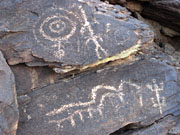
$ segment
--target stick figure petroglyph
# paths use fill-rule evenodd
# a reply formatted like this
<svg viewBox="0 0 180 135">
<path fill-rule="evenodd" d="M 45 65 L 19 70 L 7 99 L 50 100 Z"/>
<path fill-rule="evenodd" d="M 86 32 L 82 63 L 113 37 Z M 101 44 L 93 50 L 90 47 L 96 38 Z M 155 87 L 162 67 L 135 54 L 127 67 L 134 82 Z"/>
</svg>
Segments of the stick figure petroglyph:
<svg viewBox="0 0 180 135">
<path fill-rule="evenodd" d="M 162 82 L 161 84 L 160 82 L 159 87 L 155 79 L 153 79 L 152 82 L 153 84 L 152 85 L 148 84 L 147 87 L 153 92 L 155 92 L 156 97 L 156 101 L 155 98 L 151 98 L 152 102 L 154 107 L 158 107 L 161 115 L 163 112 L 162 108 L 164 107 L 162 106 L 166 106 L 165 101 L 165 97 L 160 97 L 160 91 L 163 91 L 164 90 L 164 86 L 163 88 L 164 84 Z M 157 100 L 157 104 L 156 102 Z"/>
<path fill-rule="evenodd" d="M 73 113 L 72 113 L 65 118 L 58 120 L 53 120 L 49 122 L 51 123 L 55 123 L 59 125 L 60 126 L 62 122 L 67 121 L 65 120 L 70 121 L 71 125 L 74 126 L 75 126 L 75 122 L 74 117 L 75 115 L 79 115 L 81 121 L 84 121 L 82 112 L 83 113 L 84 112 L 88 113 L 89 117 L 92 118 L 93 118 L 94 113 L 96 113 L 97 112 L 102 118 L 103 116 L 104 103 L 106 99 L 107 98 L 114 97 L 118 97 L 120 101 L 120 102 L 124 103 L 123 95 L 124 97 L 124 95 L 122 91 L 123 83 L 121 83 L 118 88 L 118 89 L 113 86 L 101 85 L 95 86 L 91 91 L 91 100 L 87 102 L 83 102 L 73 103 L 67 104 L 62 106 L 58 109 L 56 109 L 46 114 L 48 116 L 53 116 L 58 114 L 58 115 L 68 111 L 74 109 Z"/>
<path fill-rule="evenodd" d="M 94 32 L 89 21 L 88 21 L 85 11 L 82 7 L 79 7 L 81 11 L 83 17 L 84 23 L 84 27 L 82 27 L 81 31 L 84 31 L 85 28 L 88 29 L 90 37 L 87 39 L 86 44 L 86 45 L 91 41 L 93 41 L 94 45 L 95 43 L 96 48 L 95 49 L 97 57 L 100 59 L 102 58 L 101 55 L 101 51 L 106 57 L 108 55 L 107 51 L 99 44 L 98 39 L 103 40 L 101 38 L 95 35 L 94 36 Z"/>
</svg>

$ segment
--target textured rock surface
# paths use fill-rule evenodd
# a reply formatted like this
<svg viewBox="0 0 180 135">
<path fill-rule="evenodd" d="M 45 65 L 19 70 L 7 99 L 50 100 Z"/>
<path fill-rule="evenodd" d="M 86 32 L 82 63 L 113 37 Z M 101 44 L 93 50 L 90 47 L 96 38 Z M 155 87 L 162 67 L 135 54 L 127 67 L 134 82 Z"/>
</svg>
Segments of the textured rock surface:
<svg viewBox="0 0 180 135">
<path fill-rule="evenodd" d="M 17 95 L 21 95 L 25 94 L 30 91 L 38 87 L 46 86 L 46 85 L 54 83 L 58 78 L 60 75 L 55 73 L 50 69 L 46 67 L 34 67 L 30 68 L 23 64 L 18 64 L 20 65 L 11 66 L 11 68 L 15 76 L 16 86 Z"/>
<path fill-rule="evenodd" d="M 157 21 L 164 25 L 173 29 L 179 32 L 180 32 L 180 23 L 179 25 L 180 19 L 180 0 L 157 0 L 152 2 L 151 2 L 148 4 L 143 6 L 144 8 L 143 12 L 142 13 L 144 16 Z"/>
<path fill-rule="evenodd" d="M 78 67 L 93 63 L 101 59 L 121 53 L 121 52 L 131 48 L 131 51 L 127 53 L 129 55 L 135 52 L 139 48 L 148 44 L 153 40 L 153 33 L 148 27 L 148 26 L 137 20 L 131 17 L 129 11 L 122 7 L 110 5 L 97 1 L 84 0 L 85 2 L 81 0 L 77 1 L 67 0 L 58 1 L 58 0 L 49 1 L 39 0 L 35 1 L 31 0 L 27 1 L 23 0 L 6 2 L 6 0 L 2 0 L 0 3 L 0 12 L 1 10 L 0 19 L 0 48 L 3 52 L 9 64 L 14 65 L 20 63 L 25 63 L 30 66 L 42 66 L 49 65 L 53 67 L 58 67 L 68 65 Z"/>
<path fill-rule="evenodd" d="M 89 73 L 67 81 L 58 83 L 35 91 L 29 94 L 32 100 L 25 109 L 26 115 L 30 118 L 22 124 L 19 129 L 19 134 L 33 135 L 44 134 L 49 134 L 54 135 L 58 134 L 65 135 L 108 135 L 122 127 L 132 123 L 138 123 L 145 126 L 152 124 L 155 121 L 169 114 L 174 114 L 180 111 L 180 108 L 178 95 L 180 91 L 179 87 L 176 82 L 177 77 L 175 68 L 154 59 L 149 60 L 140 60 L 134 64 L 123 67 L 117 66 L 105 69 L 97 72 Z"/>
<path fill-rule="evenodd" d="M 0 53 L 0 135 L 15 135 L 17 127 L 18 121 L 18 109 L 17 105 L 16 92 L 15 85 L 14 76 L 6 62 L 1 52 Z"/>
<path fill-rule="evenodd" d="M 126 8 L 116 5 L 111 5 L 106 2 L 95 0 L 20 0 L 0 0 L 0 49 L 3 53 L 15 76 L 20 114 L 18 135 L 128 135 L 180 135 L 180 52 L 178 52 L 179 38 L 179 1 L 177 0 L 109 0 L 112 3 L 117 3 L 125 6 L 133 12 L 132 14 Z M 13 75 L 0 53 L 0 135 L 15 135 L 17 126 L 18 114 L 14 84 L 15 86 Z M 162 24 L 174 29 L 174 31 L 149 20 L 147 25 L 140 21 L 132 17 L 132 15 L 143 21 L 146 22 L 141 15 L 151 18 L 158 21 Z M 153 29 L 155 36 L 155 41 L 161 48 L 152 43 L 154 34 L 150 29 Z M 66 74 L 58 74 L 53 71 Z M 149 29 L 148 25 L 152 25 Z"/>
<path fill-rule="evenodd" d="M 171 127 L 176 126 L 176 122 L 178 121 L 178 118 L 171 116 L 173 115 L 169 115 L 153 123 L 152 125 L 145 128 L 141 128 L 138 130 L 139 129 L 130 130 L 126 132 L 125 133 L 121 132 L 114 134 L 111 135 L 179 135 L 178 130 L 177 130 L 174 128 Z"/>
<path fill-rule="evenodd" d="M 161 23 L 163 25 L 175 30 L 176 31 L 180 32 L 180 23 L 179 25 L 180 19 L 180 0 L 126 0 L 106 0 L 113 4 L 122 4 L 132 11 L 132 12 L 136 11 L 142 13 L 143 16 L 147 18 L 152 19 L 156 21 Z"/>
</svg>

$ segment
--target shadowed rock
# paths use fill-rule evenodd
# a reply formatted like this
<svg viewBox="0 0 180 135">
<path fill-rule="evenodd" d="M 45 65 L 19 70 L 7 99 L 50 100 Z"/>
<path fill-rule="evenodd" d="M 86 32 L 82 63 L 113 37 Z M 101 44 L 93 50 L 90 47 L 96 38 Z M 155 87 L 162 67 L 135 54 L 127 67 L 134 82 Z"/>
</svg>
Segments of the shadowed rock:
<svg viewBox="0 0 180 135">
<path fill-rule="evenodd" d="M 18 122 L 18 109 L 17 105 L 16 92 L 15 85 L 14 76 L 6 62 L 1 52 L 0 53 L 0 135 L 15 135 L 16 133 L 17 126 Z"/>
<path fill-rule="evenodd" d="M 154 20 L 159 22 L 159 23 L 164 25 L 175 30 L 175 31 L 180 32 L 180 23 L 179 25 L 180 19 L 180 1 L 178 0 L 158 0 L 151 2 L 148 4 L 143 5 L 144 9 L 142 13 L 143 16 Z"/>
</svg>

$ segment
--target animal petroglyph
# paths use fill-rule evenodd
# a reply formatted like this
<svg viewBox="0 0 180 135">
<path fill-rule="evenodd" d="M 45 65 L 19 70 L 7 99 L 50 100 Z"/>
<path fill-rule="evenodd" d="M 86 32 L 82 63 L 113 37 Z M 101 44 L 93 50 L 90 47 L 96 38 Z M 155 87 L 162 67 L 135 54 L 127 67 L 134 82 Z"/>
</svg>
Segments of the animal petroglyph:
<svg viewBox="0 0 180 135">
<path fill-rule="evenodd" d="M 123 96 L 124 96 L 122 89 L 123 83 L 121 83 L 118 88 L 112 87 L 114 86 L 101 85 L 95 86 L 91 91 L 91 100 L 87 102 L 81 102 L 68 104 L 64 105 L 58 109 L 56 109 L 46 114 L 48 116 L 58 115 L 71 110 L 74 109 L 73 113 L 72 113 L 65 118 L 58 120 L 53 120 L 49 122 L 51 123 L 55 123 L 59 125 L 60 126 L 62 122 L 67 121 L 65 120 L 70 121 L 71 125 L 74 126 L 75 126 L 75 122 L 74 117 L 75 115 L 79 115 L 81 121 L 84 121 L 82 112 L 87 112 L 90 118 L 92 118 L 94 114 L 94 113 L 98 112 L 101 117 L 103 117 L 103 113 L 104 103 L 106 99 L 107 98 L 114 97 L 118 97 L 122 103 L 124 102 Z"/>
<path fill-rule="evenodd" d="M 133 91 L 133 93 L 135 88 L 137 96 L 140 96 L 139 100 L 141 108 L 142 106 L 143 108 L 143 97 L 141 93 L 137 93 L 140 90 L 142 86 L 140 86 L 134 83 L 127 81 L 121 81 L 119 86 L 117 88 L 113 86 L 105 85 L 98 85 L 94 87 L 91 89 L 90 98 L 91 99 L 86 102 L 77 102 L 63 105 L 59 108 L 54 110 L 47 113 L 46 112 L 46 116 L 50 116 L 49 117 L 57 115 L 62 116 L 62 118 L 58 120 L 50 120 L 49 123 L 54 123 L 61 127 L 63 122 L 68 121 L 70 122 L 72 126 L 76 126 L 75 118 L 73 117 L 78 116 L 83 123 L 84 121 L 84 113 L 88 114 L 88 118 L 92 118 L 97 115 L 98 115 L 103 118 L 104 114 L 104 108 L 107 102 L 110 103 L 114 106 L 115 112 L 118 112 L 122 105 L 126 103 L 123 91 L 130 86 Z M 158 83 L 157 85 L 155 80 L 153 80 L 153 84 L 152 85 L 148 84 L 146 86 L 151 92 L 155 92 L 156 100 L 157 98 L 157 103 L 155 103 L 155 99 L 153 98 L 149 99 L 152 101 L 154 107 L 158 107 L 160 111 L 161 114 L 162 112 L 162 108 L 165 104 L 165 98 L 163 97 L 160 98 L 159 90 L 160 92 L 163 88 L 163 83 L 161 83 L 159 87 Z M 119 101 L 114 104 L 111 100 L 113 100 L 114 99 L 118 99 Z M 161 99 L 163 100 L 161 103 Z"/>
</svg>

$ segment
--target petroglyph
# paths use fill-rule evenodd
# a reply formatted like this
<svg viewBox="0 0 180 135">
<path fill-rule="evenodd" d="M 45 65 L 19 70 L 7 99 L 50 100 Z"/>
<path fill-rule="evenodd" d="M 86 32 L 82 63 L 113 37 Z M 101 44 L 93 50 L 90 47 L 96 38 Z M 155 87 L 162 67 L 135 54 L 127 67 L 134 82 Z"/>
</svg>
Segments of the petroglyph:
<svg viewBox="0 0 180 135">
<path fill-rule="evenodd" d="M 130 40 L 130 31 L 123 28 L 122 27 L 120 31 L 120 29 L 117 29 L 114 33 L 114 35 L 118 45 L 123 45 L 125 42 Z M 126 34 L 122 34 L 122 29 L 124 29 L 124 32 L 126 32 Z"/>
<path fill-rule="evenodd" d="M 108 56 L 108 54 L 106 50 L 100 45 L 98 41 L 99 39 L 102 40 L 101 38 L 95 35 L 90 23 L 87 18 L 85 11 L 82 7 L 79 7 L 83 17 L 84 21 L 84 27 L 82 27 L 81 32 L 85 31 L 84 30 L 84 29 L 88 29 L 90 37 L 87 39 L 86 44 L 87 45 L 90 41 L 94 41 L 93 42 L 96 47 L 95 49 L 97 57 L 100 59 L 102 58 L 101 53 L 101 52 L 106 56 Z"/>
<path fill-rule="evenodd" d="M 159 87 L 158 85 L 156 81 L 156 80 L 153 79 L 152 84 L 148 84 L 147 87 L 153 92 L 155 92 L 156 97 L 156 101 L 155 98 L 151 98 L 152 102 L 154 107 L 158 107 L 161 115 L 163 112 L 162 108 L 164 107 L 162 106 L 166 106 L 165 101 L 166 100 L 165 97 L 161 97 L 160 95 L 160 91 L 163 91 L 164 89 L 164 84 L 162 83 L 159 84 Z"/>
<path fill-rule="evenodd" d="M 121 83 L 118 88 L 118 89 L 113 86 L 101 85 L 95 86 L 91 91 L 91 100 L 88 102 L 83 102 L 73 103 L 65 105 L 58 109 L 56 109 L 46 114 L 48 116 L 52 116 L 57 114 L 61 114 L 66 111 L 67 112 L 72 109 L 75 108 L 75 109 L 78 108 L 74 112 L 67 117 L 59 120 L 53 120 L 49 122 L 51 123 L 55 123 L 59 125 L 60 126 L 62 122 L 66 121 L 66 120 L 70 121 L 71 125 L 74 126 L 75 126 L 74 116 L 78 114 L 82 122 L 83 121 L 84 121 L 82 113 L 84 112 L 88 113 L 89 117 L 92 118 L 94 113 L 98 112 L 98 114 L 102 117 L 103 117 L 103 113 L 104 103 L 106 99 L 107 98 L 114 97 L 118 97 L 123 104 L 124 100 L 123 97 L 124 95 L 122 89 L 123 83 Z M 100 92 L 103 91 L 103 93 L 101 96 Z"/>
<path fill-rule="evenodd" d="M 48 122 L 51 123 L 55 123 L 59 126 L 63 126 L 61 124 L 65 121 L 69 121 L 71 124 L 71 126 L 75 126 L 76 124 L 74 117 L 77 116 L 79 117 L 82 122 L 84 122 L 84 118 L 83 113 L 88 113 L 89 118 L 93 118 L 97 113 L 100 117 L 103 117 L 103 110 L 107 100 L 108 100 L 109 104 L 111 102 L 114 107 L 115 110 L 114 111 L 116 112 L 121 108 L 122 104 L 126 104 L 124 97 L 125 96 L 123 92 L 125 89 L 124 85 L 131 86 L 132 89 L 136 89 L 138 93 L 137 93 L 139 97 L 139 104 L 142 108 L 143 106 L 143 98 L 142 93 L 139 92 L 141 88 L 142 87 L 130 81 L 123 81 L 121 80 L 120 84 L 117 88 L 113 86 L 105 85 L 98 85 L 91 89 L 90 97 L 90 101 L 86 102 L 79 102 L 63 105 L 58 109 L 54 109 L 53 111 L 46 113 L 46 116 L 63 115 L 61 114 L 68 113 L 67 117 L 57 120 L 52 120 Z M 154 84 L 148 84 L 145 86 L 153 92 L 155 92 L 157 103 L 156 103 L 154 98 L 153 97 L 149 100 L 151 100 L 153 104 L 153 107 L 158 107 L 161 114 L 162 114 L 162 107 L 165 106 L 165 98 L 163 97 L 160 98 L 160 93 L 158 92 L 163 90 L 163 83 L 160 83 L 160 85 L 157 84 L 155 79 L 151 82 Z M 110 100 L 115 99 L 115 98 L 120 100 L 119 101 L 118 104 L 115 104 Z"/>
<path fill-rule="evenodd" d="M 76 17 L 73 12 L 67 11 L 61 8 L 56 8 L 58 9 L 53 9 L 49 10 L 42 15 L 39 20 L 34 27 L 33 31 L 36 41 L 45 48 L 47 49 L 45 50 L 52 50 L 49 48 L 57 48 L 57 50 L 53 53 L 55 57 L 60 58 L 64 56 L 65 54 L 64 50 L 61 48 L 63 48 L 62 41 L 66 41 L 75 33 L 76 29 L 76 22 L 71 20 L 70 17 L 76 18 Z M 43 43 L 48 42 L 45 40 L 49 40 L 47 41 L 50 42 L 50 45 L 45 47 L 43 44 Z"/>
<path fill-rule="evenodd" d="M 41 16 L 38 21 L 35 25 L 33 31 L 35 39 L 38 43 L 40 45 L 44 48 L 49 52 L 56 48 L 54 52 L 53 50 L 53 54 L 56 58 L 61 59 L 64 55 L 65 57 L 65 51 L 62 49 L 66 44 L 71 37 L 78 31 L 77 26 L 81 24 L 80 31 L 80 32 L 83 37 L 85 32 L 88 33 L 87 39 L 84 41 L 85 45 L 89 45 L 91 41 L 92 41 L 95 46 L 95 50 L 97 58 L 100 59 L 105 56 L 109 56 L 106 50 L 100 45 L 99 41 L 103 41 L 102 37 L 99 35 L 95 35 L 91 25 L 86 15 L 85 10 L 81 7 L 83 6 L 78 6 L 79 9 L 82 15 L 76 15 L 76 13 L 69 11 L 66 10 L 62 8 L 52 8 L 44 12 Z M 77 51 L 78 53 L 79 51 L 79 45 Z M 49 43 L 49 45 L 48 46 L 45 44 Z"/>
</svg>

